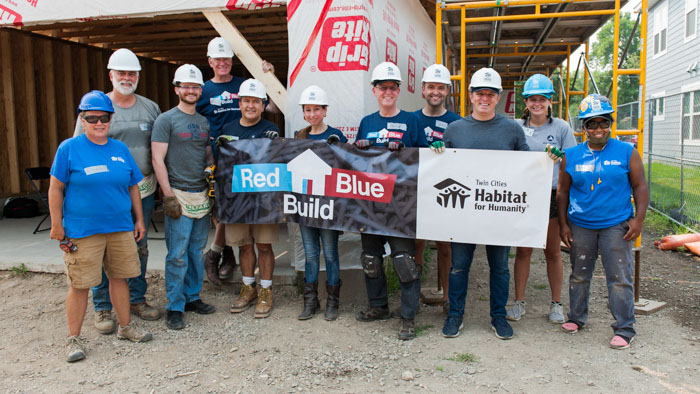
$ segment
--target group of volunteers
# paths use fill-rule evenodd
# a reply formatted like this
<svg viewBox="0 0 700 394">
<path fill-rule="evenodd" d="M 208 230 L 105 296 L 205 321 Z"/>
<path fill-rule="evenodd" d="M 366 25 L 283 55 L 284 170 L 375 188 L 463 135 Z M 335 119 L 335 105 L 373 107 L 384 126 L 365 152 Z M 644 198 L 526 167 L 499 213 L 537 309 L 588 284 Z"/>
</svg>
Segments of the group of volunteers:
<svg viewBox="0 0 700 394">
<path fill-rule="evenodd" d="M 146 343 L 153 336 L 131 320 L 131 313 L 145 320 L 159 320 L 161 310 L 146 303 L 147 231 L 155 206 L 157 185 L 162 196 L 167 254 L 165 261 L 166 326 L 176 331 L 185 328 L 184 311 L 208 315 L 216 310 L 200 298 L 205 273 L 215 286 L 232 276 L 236 263 L 233 247 L 237 247 L 243 284 L 229 311 L 238 314 L 254 306 L 254 318 L 266 318 L 272 311 L 272 277 L 276 259 L 271 246 L 278 241 L 278 224 L 218 223 L 214 216 L 215 234 L 209 249 L 205 251 L 214 205 L 204 173 L 215 171 L 217 144 L 245 139 L 281 137 L 279 127 L 261 117 L 265 111 L 278 112 L 260 81 L 231 76 L 234 53 L 226 40 L 218 36 L 209 43 L 206 57 L 215 77 L 205 82 L 198 67 L 186 63 L 176 70 L 173 81 L 179 104 L 163 114 L 156 103 L 135 93 L 141 68 L 138 57 L 126 48 L 115 51 L 108 61 L 111 92 L 90 91 L 81 98 L 74 137 L 61 142 L 52 165 L 49 200 L 52 221 L 51 238 L 58 240 L 63 251 L 69 288 L 65 303 L 68 323 L 67 362 L 85 359 L 86 350 L 79 336 L 92 288 L 96 330 L 104 335 L 117 331 L 117 338 Z M 354 145 L 358 150 L 429 147 L 436 155 L 450 149 L 528 150 L 545 152 L 555 162 L 545 254 L 551 294 L 549 321 L 574 334 L 587 322 L 590 283 L 598 253 L 605 269 L 614 334 L 609 346 L 619 349 L 627 348 L 635 336 L 632 276 L 632 244 L 641 231 L 649 199 L 640 156 L 632 145 L 610 138 L 614 111 L 608 98 L 593 93 L 579 105 L 586 141 L 577 145 L 568 122 L 552 117 L 553 86 L 548 77 L 536 73 L 526 81 L 523 93 L 526 107 L 522 119 L 514 121 L 495 112 L 503 90 L 499 73 L 486 67 L 473 73 L 468 87 L 472 113 L 464 118 L 445 109 L 451 86 L 449 70 L 438 63 L 427 68 L 421 80 L 425 107 L 410 113 L 397 107 L 402 79 L 398 66 L 384 61 L 373 69 L 370 82 L 380 110 L 362 118 Z M 415 338 L 415 319 L 419 306 L 425 240 L 361 233 L 361 259 L 369 305 L 355 315 L 362 322 L 400 317 L 399 340 Z M 326 287 L 325 320 L 338 319 L 341 281 L 338 247 L 339 231 L 300 225 L 299 229 L 305 254 L 303 304 L 299 320 L 311 319 L 321 308 L 318 292 L 321 249 L 325 259 Z M 514 337 L 508 320 L 517 321 L 526 313 L 525 292 L 532 249 L 518 247 L 514 258 L 515 303 L 506 311 L 510 283 L 509 246 L 485 245 L 489 269 L 491 327 L 500 340 Z M 449 338 L 460 336 L 475 244 L 436 242 L 440 288 L 444 288 L 442 336 Z M 329 101 L 326 89 L 313 85 L 303 90 L 299 102 L 307 126 L 295 132 L 294 137 L 340 144 L 349 142 L 340 130 L 325 124 Z M 390 311 L 384 261 L 386 242 L 401 287 L 400 308 Z M 560 240 L 571 249 L 571 265 L 569 311 L 565 319 L 561 298 L 563 272 Z M 274 73 L 274 66 L 263 61 L 261 71 Z"/>
</svg>

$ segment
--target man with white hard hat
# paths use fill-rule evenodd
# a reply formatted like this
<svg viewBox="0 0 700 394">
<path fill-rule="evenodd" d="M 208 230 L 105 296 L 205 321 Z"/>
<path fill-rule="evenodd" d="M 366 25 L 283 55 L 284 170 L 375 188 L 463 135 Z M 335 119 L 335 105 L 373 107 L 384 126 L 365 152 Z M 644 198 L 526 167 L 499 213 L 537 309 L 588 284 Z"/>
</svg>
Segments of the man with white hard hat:
<svg viewBox="0 0 700 394">
<path fill-rule="evenodd" d="M 457 114 L 448 110 L 445 105 L 450 93 L 451 84 L 450 73 L 446 67 L 440 64 L 434 64 L 425 69 L 422 80 L 421 90 L 426 102 L 425 106 L 415 112 L 419 119 L 421 129 L 424 133 L 429 144 L 436 147 L 444 147 L 443 135 L 448 125 L 462 117 Z M 449 307 L 448 297 L 449 281 L 449 273 L 451 265 L 451 247 L 449 242 L 436 241 L 438 268 L 438 282 L 443 292 L 443 313 L 447 314 Z M 423 257 L 426 241 L 416 239 L 416 262 L 423 267 Z"/>
<path fill-rule="evenodd" d="M 481 68 L 472 75 L 469 86 L 469 95 L 472 106 L 472 114 L 450 124 L 443 135 L 444 147 L 431 146 L 431 150 L 439 153 L 444 152 L 445 147 L 452 148 L 498 150 L 516 150 L 525 151 L 529 150 L 523 130 L 518 123 L 495 112 L 496 106 L 500 99 L 502 88 L 500 75 L 492 68 Z M 442 333 L 444 337 L 451 338 L 459 336 L 462 324 L 470 270 L 476 245 L 472 244 L 452 242 L 452 266 L 449 277 L 449 314 L 443 326 Z M 514 332 L 506 320 L 506 305 L 509 294 L 509 269 L 508 264 L 509 246 L 486 245 L 487 257 L 490 270 L 490 305 L 491 327 L 499 339 L 511 339 Z"/>
<path fill-rule="evenodd" d="M 213 142 L 222 133 L 223 125 L 239 120 L 241 116 L 238 93 L 244 78 L 231 75 L 234 53 L 228 41 L 221 37 L 216 37 L 209 42 L 207 50 L 208 63 L 214 73 L 214 77 L 210 80 L 206 81 L 203 87 L 201 96 L 197 104 L 197 112 L 206 117 L 210 123 L 213 153 L 216 158 L 216 147 Z M 236 263 L 233 251 L 230 246 L 225 246 L 224 227 L 217 224 L 214 239 L 209 250 L 205 253 L 205 267 L 208 278 L 214 284 L 221 285 L 221 279 L 227 279 L 231 277 Z M 274 66 L 263 59 L 261 71 L 274 73 Z M 267 105 L 267 111 L 274 112 L 278 111 L 274 104 Z"/>
<path fill-rule="evenodd" d="M 264 318 L 270 315 L 272 308 L 272 295 L 271 290 L 275 259 L 271 244 L 278 241 L 278 224 L 257 224 L 235 223 L 225 225 L 226 245 L 230 246 L 239 247 L 239 257 L 243 283 L 238 298 L 234 300 L 230 309 L 230 313 L 241 313 L 256 303 L 254 318 Z M 279 137 L 280 131 L 276 124 L 262 118 L 264 103 L 267 99 L 266 91 L 262 82 L 251 78 L 243 82 L 238 93 L 241 114 L 241 118 L 223 126 L 223 134 L 219 138 L 219 143 L 223 140 L 232 141 L 247 139 L 264 138 L 275 139 Z M 259 268 L 260 278 L 260 287 L 255 284 L 255 273 L 256 260 Z M 258 255 L 256 259 L 255 247 L 257 247 Z"/>
<path fill-rule="evenodd" d="M 177 68 L 173 81 L 174 89 L 179 98 L 179 105 L 157 117 L 152 134 L 152 146 L 153 166 L 162 191 L 165 217 L 165 236 L 167 251 L 165 266 L 165 285 L 168 302 L 166 306 L 167 317 L 166 324 L 168 328 L 176 330 L 184 328 L 184 311 L 192 311 L 199 314 L 209 314 L 215 311 L 214 306 L 204 303 L 200 298 L 204 272 L 204 258 L 203 251 L 206 245 L 209 229 L 211 205 L 208 194 L 208 186 L 203 174 L 206 167 L 213 164 L 209 123 L 205 117 L 196 112 L 196 104 L 201 94 L 203 82 L 201 71 L 194 65 L 186 64 Z"/>
<path fill-rule="evenodd" d="M 362 250 L 361 257 L 369 303 L 368 309 L 356 313 L 356 320 L 364 322 L 387 319 L 392 316 L 388 306 L 387 281 L 383 267 L 384 244 L 388 242 L 390 246 L 394 265 L 399 278 L 401 289 L 401 325 L 398 336 L 400 340 L 409 340 L 415 338 L 415 316 L 419 305 L 421 267 L 415 262 L 415 240 L 406 238 L 361 233 Z M 397 102 L 400 92 L 401 74 L 399 68 L 391 62 L 383 62 L 375 67 L 371 75 L 372 91 L 378 101 L 379 111 L 364 117 L 361 121 L 355 143 L 356 147 L 361 150 L 369 149 L 370 146 L 386 147 L 395 152 L 405 147 L 428 147 L 425 135 L 420 129 L 418 118 L 414 114 L 397 108 Z"/>
<path fill-rule="evenodd" d="M 160 318 L 160 310 L 147 304 L 145 296 L 147 289 L 146 273 L 148 257 L 148 245 L 147 240 L 148 228 L 155 205 L 156 177 L 152 168 L 150 142 L 153 123 L 161 112 L 156 103 L 135 93 L 139 81 L 140 63 L 136 55 L 128 49 L 123 48 L 115 51 L 110 57 L 107 66 L 113 89 L 107 94 L 113 103 L 114 111 L 108 137 L 124 142 L 135 160 L 144 177 L 139 185 L 146 231 L 143 238 L 137 243 L 141 270 L 141 274 L 137 277 L 128 279 L 131 308 L 131 312 L 145 320 L 156 320 Z M 109 280 L 103 271 L 101 284 L 92 288 L 95 317 L 95 327 L 101 334 L 110 334 L 116 327 L 112 314 L 112 305 L 109 294 Z M 84 134 L 82 123 L 77 121 L 74 136 Z"/>
</svg>

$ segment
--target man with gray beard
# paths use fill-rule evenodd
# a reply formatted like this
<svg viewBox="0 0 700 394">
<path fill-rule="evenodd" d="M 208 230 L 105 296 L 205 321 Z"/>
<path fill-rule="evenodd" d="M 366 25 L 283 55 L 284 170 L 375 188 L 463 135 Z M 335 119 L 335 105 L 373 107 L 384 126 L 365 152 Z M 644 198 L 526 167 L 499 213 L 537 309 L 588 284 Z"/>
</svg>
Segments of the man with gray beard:
<svg viewBox="0 0 700 394">
<path fill-rule="evenodd" d="M 147 236 L 148 228 L 155 205 L 156 180 L 152 166 L 150 143 L 153 124 L 161 111 L 155 102 L 134 93 L 137 87 L 141 68 L 138 58 L 132 51 L 122 48 L 114 52 L 109 59 L 107 66 L 113 90 L 107 94 L 113 103 L 115 112 L 112 119 L 108 136 L 125 143 L 144 177 L 138 185 L 142 201 L 143 218 L 146 229 L 143 239 L 137 243 L 141 269 L 141 275 L 128 280 L 131 308 L 132 313 L 145 320 L 156 320 L 160 318 L 160 311 L 146 303 L 145 295 L 147 288 L 147 283 L 145 278 L 148 256 Z M 101 334 L 110 334 L 117 326 L 112 318 L 112 306 L 109 295 L 109 281 L 103 270 L 101 284 L 92 288 L 95 313 L 95 327 Z M 77 121 L 74 136 L 83 134 L 81 122 Z"/>
</svg>

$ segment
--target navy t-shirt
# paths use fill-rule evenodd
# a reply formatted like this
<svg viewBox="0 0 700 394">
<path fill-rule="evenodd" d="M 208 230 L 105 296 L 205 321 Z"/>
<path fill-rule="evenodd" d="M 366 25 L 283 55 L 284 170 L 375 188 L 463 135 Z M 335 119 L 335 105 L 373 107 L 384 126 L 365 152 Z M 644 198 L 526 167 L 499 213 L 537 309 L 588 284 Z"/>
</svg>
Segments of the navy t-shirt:
<svg viewBox="0 0 700 394">
<path fill-rule="evenodd" d="M 267 138 L 264 133 L 270 130 L 275 130 L 279 135 L 280 131 L 276 124 L 265 119 L 261 118 L 259 122 L 252 126 L 242 126 L 239 120 L 225 124 L 222 129 L 222 135 L 229 135 L 234 137 L 238 140 L 260 138 Z"/>
<path fill-rule="evenodd" d="M 339 138 L 341 143 L 347 143 L 347 139 L 343 133 L 339 130 L 335 128 L 328 126 L 327 130 L 320 134 L 308 134 L 307 137 L 309 139 L 326 141 L 331 135 L 337 135 Z M 299 131 L 296 131 L 294 134 L 296 135 Z"/>
<path fill-rule="evenodd" d="M 392 117 L 383 117 L 377 112 L 364 117 L 361 121 L 356 140 L 367 139 L 373 146 L 385 146 L 386 143 L 393 140 L 401 140 L 406 147 L 428 147 L 428 143 L 425 137 L 425 133 L 421 131 L 418 117 L 411 113 L 401 110 L 398 114 Z"/>
<path fill-rule="evenodd" d="M 239 77 L 233 76 L 231 81 L 223 83 L 217 83 L 210 80 L 206 81 L 202 89 L 202 94 L 196 105 L 197 112 L 206 117 L 210 124 L 211 135 L 214 139 L 222 134 L 222 129 L 225 124 L 238 120 L 241 116 L 238 99 L 238 93 L 240 86 L 245 80 Z"/>
<path fill-rule="evenodd" d="M 421 108 L 413 113 L 419 118 L 420 124 L 420 128 L 425 134 L 426 139 L 429 144 L 436 140 L 442 141 L 444 132 L 449 124 L 457 120 L 461 119 L 461 116 L 453 112 L 449 111 L 440 116 L 426 116 Z"/>
</svg>

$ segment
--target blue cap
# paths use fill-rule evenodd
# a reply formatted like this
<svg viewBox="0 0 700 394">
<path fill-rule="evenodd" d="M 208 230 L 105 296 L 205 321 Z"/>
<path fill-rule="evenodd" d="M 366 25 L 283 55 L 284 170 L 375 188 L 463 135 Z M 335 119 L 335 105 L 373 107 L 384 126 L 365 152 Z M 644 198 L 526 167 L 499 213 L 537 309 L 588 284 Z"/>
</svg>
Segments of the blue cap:
<svg viewBox="0 0 700 394">
<path fill-rule="evenodd" d="M 103 111 L 111 113 L 115 112 L 112 102 L 108 96 L 101 91 L 94 90 L 85 94 L 81 99 L 80 103 L 78 107 L 78 113 L 85 111 Z"/>
</svg>

